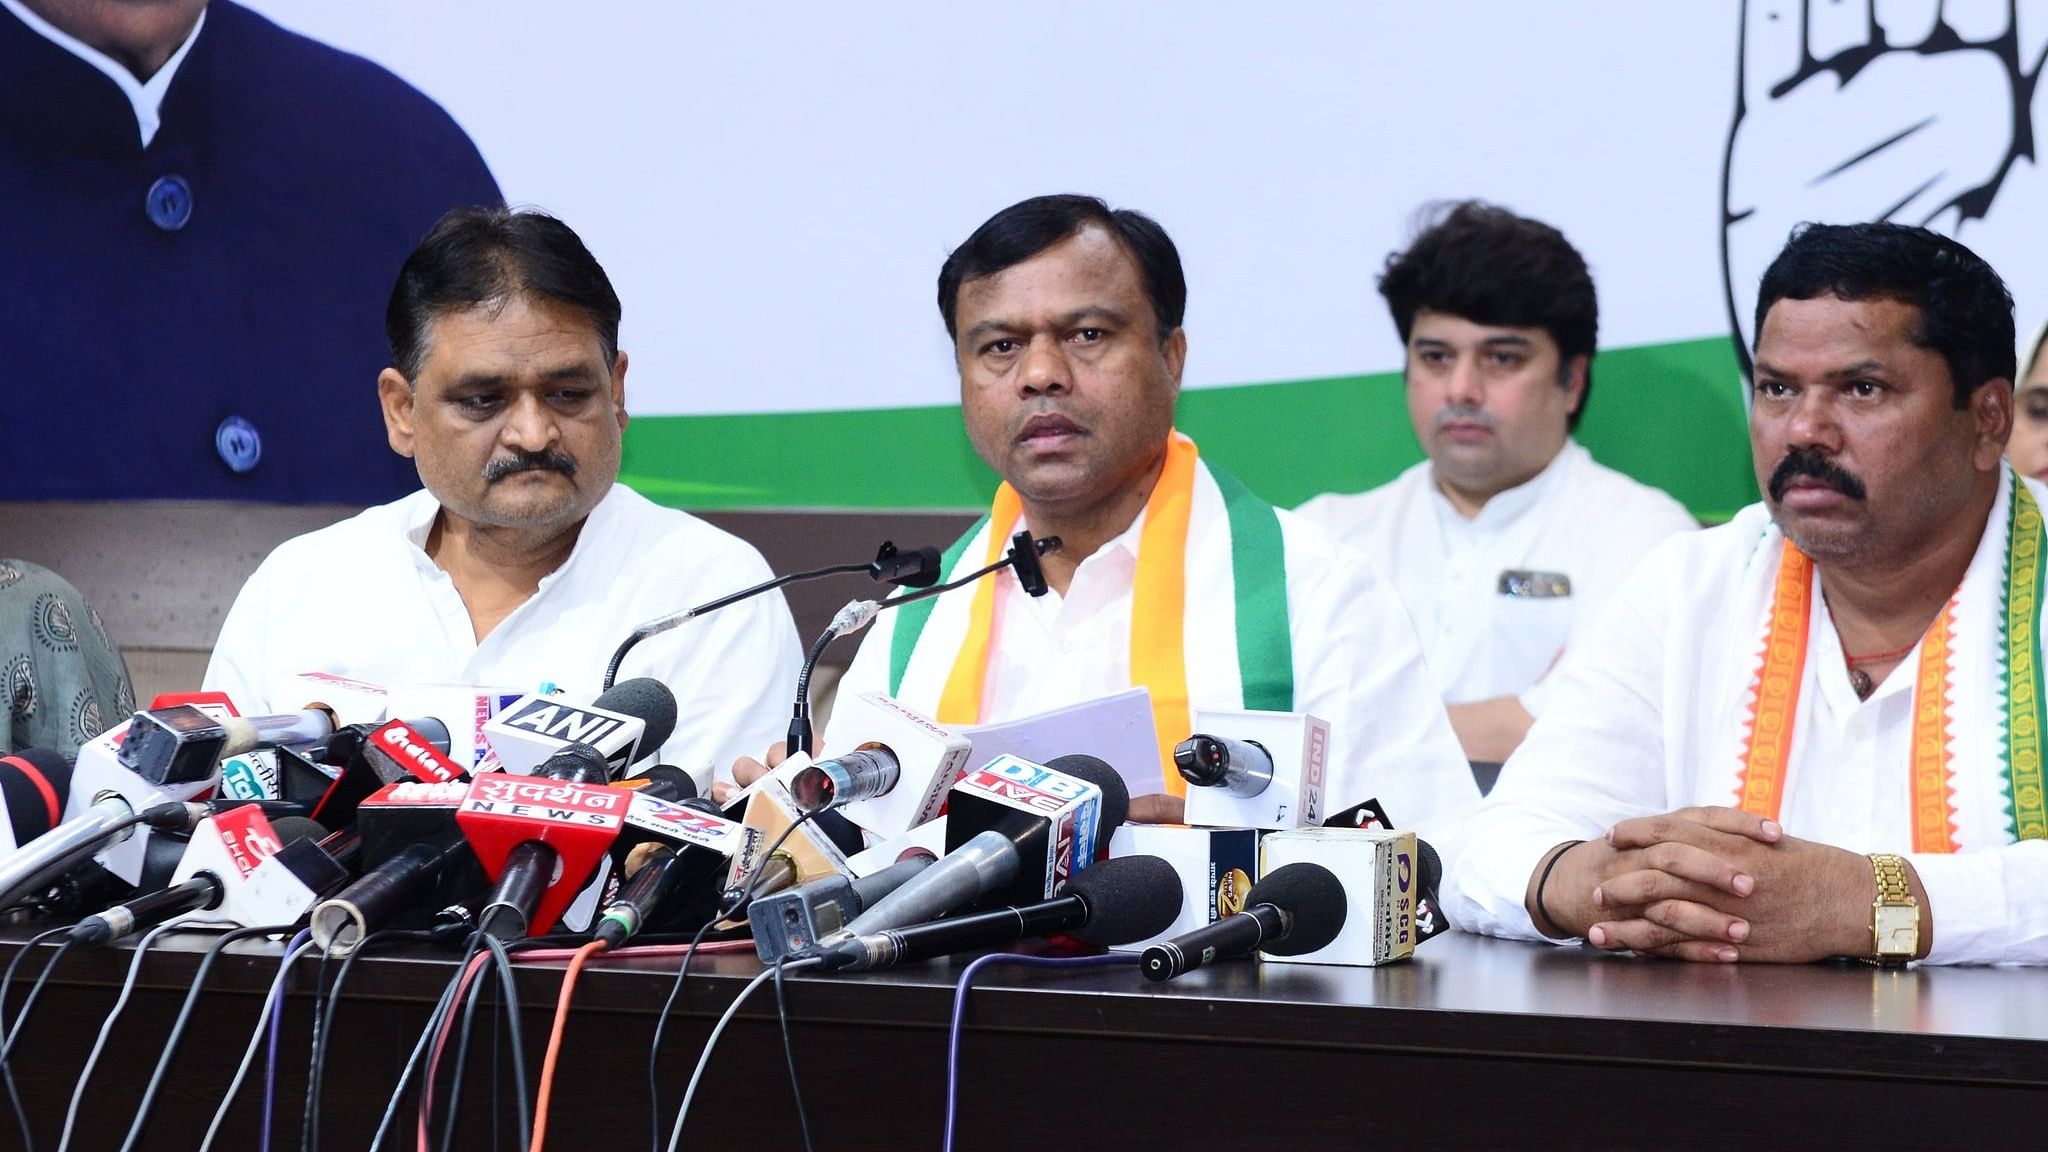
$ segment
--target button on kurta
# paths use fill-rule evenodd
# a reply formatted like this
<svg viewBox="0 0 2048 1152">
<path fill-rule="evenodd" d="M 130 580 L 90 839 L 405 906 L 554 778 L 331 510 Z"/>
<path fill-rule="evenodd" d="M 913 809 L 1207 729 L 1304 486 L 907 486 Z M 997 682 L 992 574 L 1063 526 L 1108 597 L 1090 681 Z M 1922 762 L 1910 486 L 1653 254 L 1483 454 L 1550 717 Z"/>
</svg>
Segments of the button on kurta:
<svg viewBox="0 0 2048 1152">
<path fill-rule="evenodd" d="M 150 187 L 146 196 L 145 207 L 150 220 L 161 230 L 174 232 L 180 230 L 189 222 L 193 208 L 193 196 L 188 183 L 178 175 L 167 175 L 157 179 Z"/>
</svg>

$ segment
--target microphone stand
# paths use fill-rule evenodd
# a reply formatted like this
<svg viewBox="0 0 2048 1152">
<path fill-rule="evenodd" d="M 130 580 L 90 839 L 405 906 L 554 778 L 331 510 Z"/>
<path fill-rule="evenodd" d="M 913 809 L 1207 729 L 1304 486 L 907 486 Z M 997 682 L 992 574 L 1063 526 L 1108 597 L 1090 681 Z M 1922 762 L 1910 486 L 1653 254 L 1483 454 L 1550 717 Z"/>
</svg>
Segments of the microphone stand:
<svg viewBox="0 0 2048 1152">
<path fill-rule="evenodd" d="M 966 586 L 1006 568 L 1013 568 L 1028 595 L 1042 597 L 1048 589 L 1038 558 L 1060 551 L 1061 541 L 1057 535 L 1034 539 L 1027 530 L 1014 535 L 1011 546 L 1004 558 L 947 583 L 921 587 L 919 591 L 879 602 L 866 600 L 851 602 L 839 611 L 811 647 L 799 674 L 792 720 L 784 749 L 790 755 L 815 751 L 807 689 L 815 666 L 827 647 L 840 636 L 855 633 L 867 627 L 879 613 Z"/>
<path fill-rule="evenodd" d="M 909 552 L 900 551 L 892 542 L 884 541 L 873 561 L 833 565 L 781 576 L 718 598 L 685 611 L 647 622 L 634 629 L 613 654 L 602 681 L 601 692 L 613 687 L 624 658 L 631 649 L 644 640 L 672 629 L 692 619 L 789 584 L 835 575 L 865 572 L 874 580 L 896 586 L 926 588 L 942 576 L 938 550 L 928 547 Z"/>
</svg>

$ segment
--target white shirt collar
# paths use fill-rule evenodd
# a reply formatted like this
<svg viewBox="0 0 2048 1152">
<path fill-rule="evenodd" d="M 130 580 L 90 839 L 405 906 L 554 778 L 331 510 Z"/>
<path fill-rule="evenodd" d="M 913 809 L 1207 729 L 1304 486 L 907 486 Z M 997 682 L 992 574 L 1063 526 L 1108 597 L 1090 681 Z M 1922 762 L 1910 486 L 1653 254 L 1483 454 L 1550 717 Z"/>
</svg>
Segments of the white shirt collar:
<svg viewBox="0 0 2048 1152">
<path fill-rule="evenodd" d="M 105 74 L 131 103 L 137 122 L 141 146 L 147 149 L 161 126 L 160 107 L 176 72 L 198 37 L 205 23 L 204 9 L 185 40 L 147 82 L 138 80 L 127 68 L 103 52 L 63 31 L 24 6 L 21 0 L 0 0 L 2 5 L 35 32 Z"/>
<path fill-rule="evenodd" d="M 1465 524 L 1478 531 L 1492 531 L 1505 528 L 1531 509 L 1537 507 L 1562 476 L 1586 450 L 1568 437 L 1563 447 L 1541 471 L 1523 483 L 1495 494 L 1481 507 L 1478 514 L 1469 520 L 1462 516 L 1436 481 L 1432 467 L 1428 477 L 1430 496 L 1445 524 Z"/>
<path fill-rule="evenodd" d="M 423 488 L 399 502 L 400 522 L 405 537 L 415 549 L 415 564 L 438 571 L 438 566 L 426 552 L 427 543 L 442 506 L 430 491 Z M 573 565 L 586 548 L 596 548 L 589 542 L 613 514 L 620 486 L 615 483 L 584 520 L 570 554 L 559 567 L 541 578 L 538 583 L 539 590 L 544 591 Z M 0 3 L 9 3 L 13 0 L 0 0 Z"/>
</svg>

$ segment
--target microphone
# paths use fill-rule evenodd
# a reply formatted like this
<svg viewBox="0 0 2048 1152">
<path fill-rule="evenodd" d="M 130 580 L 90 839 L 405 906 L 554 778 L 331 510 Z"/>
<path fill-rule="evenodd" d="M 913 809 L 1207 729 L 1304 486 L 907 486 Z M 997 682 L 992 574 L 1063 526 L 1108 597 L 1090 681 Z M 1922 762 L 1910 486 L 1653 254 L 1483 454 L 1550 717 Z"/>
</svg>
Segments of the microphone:
<svg viewBox="0 0 2048 1152">
<path fill-rule="evenodd" d="M 68 801 L 73 765 L 56 751 L 39 748 L 28 748 L 0 758 L 0 834 L 0 857 L 56 828 L 62 821 L 63 811 Z"/>
<path fill-rule="evenodd" d="M 315 840 L 325 835 L 325 830 L 309 819 L 288 816 L 271 823 L 256 807 L 242 807 L 206 820 L 194 833 L 192 844 L 168 887 L 135 898 L 79 922 L 69 933 L 70 942 L 89 947 L 114 942 L 145 929 L 180 918 L 193 917 L 219 909 L 224 915 L 208 920 L 234 922 L 225 906 L 232 888 L 250 882 L 260 867 L 292 846 L 305 842 L 317 858 L 320 854 Z M 332 870 L 322 876 L 315 872 L 313 878 L 332 882 Z M 286 920 L 261 920 L 263 924 L 295 921 L 297 912 Z"/>
<path fill-rule="evenodd" d="M 1305 862 L 1280 867 L 1261 879 L 1247 895 L 1245 910 L 1146 949 L 1140 959 L 1145 978 L 1159 983 L 1216 960 L 1241 955 L 1260 949 L 1275 955 L 1297 955 L 1321 950 L 1334 941 L 1346 922 L 1349 904 L 1342 883 L 1327 867 Z"/>
<path fill-rule="evenodd" d="M 842 696 L 836 705 L 826 755 L 791 776 L 788 787 L 798 807 L 806 811 L 840 810 L 850 822 L 882 841 L 893 839 L 934 818 L 943 810 L 948 792 L 966 771 L 971 749 L 971 740 L 879 693 Z"/>
<path fill-rule="evenodd" d="M 925 870 L 937 857 L 930 850 L 911 848 L 897 862 L 861 878 L 835 874 L 754 899 L 748 914 L 757 953 L 765 964 L 806 951 L 824 937 L 834 934 L 874 903 Z"/>
<path fill-rule="evenodd" d="M 320 708 L 260 717 L 214 716 L 191 704 L 134 713 L 118 753 L 119 762 L 144 780 L 156 784 L 172 784 L 211 779 L 221 759 L 255 750 L 327 738 L 335 731 L 332 714 Z"/>
<path fill-rule="evenodd" d="M 856 936 L 922 923 L 984 900 L 1023 904 L 1051 897 L 1070 876 L 1094 862 L 1096 840 L 1111 833 L 1127 817 L 1129 797 L 1119 774 L 1099 758 L 1077 754 L 1059 757 L 1042 766 L 1006 754 L 967 774 L 950 792 L 946 828 L 947 853 L 934 864 L 852 920 L 843 931 Z"/>
<path fill-rule="evenodd" d="M 777 577 L 684 611 L 657 618 L 636 627 L 620 645 L 609 662 L 602 684 L 607 691 L 612 687 L 624 658 L 631 649 L 642 641 L 670 630 L 692 619 L 792 583 L 841 574 L 865 572 L 875 581 L 893 586 L 926 588 L 942 577 L 942 556 L 937 548 L 927 546 L 908 552 L 899 551 L 892 542 L 884 541 L 872 562 L 833 565 Z"/>
<path fill-rule="evenodd" d="M 505 942 L 525 937 L 536 924 L 543 928 L 556 922 L 592 874 L 620 832 L 632 793 L 607 786 L 611 769 L 602 752 L 586 745 L 571 744 L 554 754 L 526 779 L 493 772 L 473 782 L 455 818 L 495 886 L 478 917 L 479 930 Z"/>
<path fill-rule="evenodd" d="M 24 894 L 51 881 L 88 857 L 97 856 L 110 872 L 131 886 L 141 883 L 147 860 L 145 838 L 133 832 L 141 824 L 185 832 L 196 817 L 190 816 L 183 803 L 211 788 L 211 778 L 172 784 L 156 784 L 143 780 L 119 761 L 118 751 L 126 729 L 114 728 L 81 746 L 77 760 L 67 765 L 53 754 L 38 749 L 14 756 L 13 788 L 8 795 L 9 824 L 22 820 L 17 836 L 42 830 L 0 859 L 0 907 L 15 902 Z M 52 803 L 59 804 L 63 819 L 43 829 Z"/>
<path fill-rule="evenodd" d="M 921 586 L 919 591 L 881 601 L 852 601 L 841 609 L 810 648 L 798 678 L 794 711 L 786 742 L 786 755 L 814 752 L 807 687 L 816 664 L 832 641 L 840 636 L 853 634 L 867 627 L 880 612 L 963 587 L 1008 567 L 1013 569 L 1028 594 L 1037 598 L 1048 591 L 1038 558 L 1061 548 L 1058 536 L 1035 539 L 1026 530 L 1015 535 L 1005 558 L 947 583 Z"/>
<path fill-rule="evenodd" d="M 1329 724 L 1316 716 L 1300 713 L 1198 709 L 1191 715 L 1196 731 L 1175 747 L 1172 760 L 1186 784 L 1184 821 L 1198 827 L 1282 829 L 1320 824 L 1330 739 Z"/>
<path fill-rule="evenodd" d="M 999 947 L 1021 939 L 1066 933 L 1097 947 L 1138 941 L 1163 931 L 1177 915 L 1182 897 L 1180 879 L 1171 865 L 1155 856 L 1127 856 L 1104 861 L 1075 874 L 1063 887 L 1060 897 L 1021 907 L 1010 907 L 839 940 L 825 952 L 827 970 L 860 971 L 977 949 Z"/>
<path fill-rule="evenodd" d="M 1413 912 L 1416 945 L 1450 929 L 1449 923 L 1438 910 L 1440 902 L 1439 889 L 1442 873 L 1441 860 L 1433 846 L 1417 837 L 1415 841 L 1415 878 Z M 1395 827 L 1376 797 L 1368 799 L 1334 814 L 1325 822 L 1325 827 L 1388 831 Z"/>
<path fill-rule="evenodd" d="M 678 708 L 673 693 L 657 680 L 643 677 L 627 680 L 606 690 L 587 706 L 574 706 L 555 696 L 536 694 L 523 697 L 494 716 L 482 729 L 494 752 L 507 773 L 532 775 L 539 764 L 568 744 L 582 744 L 596 748 L 611 765 L 612 776 L 623 775 L 628 767 L 646 755 L 651 755 L 673 734 Z"/>
<path fill-rule="evenodd" d="M 448 726 L 432 716 L 413 719 L 354 724 L 340 728 L 326 740 L 280 747 L 277 751 L 281 797 L 309 806 L 309 817 L 335 827 L 351 824 L 362 801 L 387 784 L 407 779 L 442 782 L 467 778 L 467 773 L 449 753 L 452 738 Z"/>
<path fill-rule="evenodd" d="M 622 867 L 627 881 L 599 915 L 593 934 L 613 948 L 619 947 L 656 917 L 660 908 L 675 892 L 707 887 L 739 842 L 739 826 L 725 820 L 711 799 L 692 797 L 674 803 L 636 794 L 627 819 L 641 829 L 654 819 L 668 826 L 657 838 L 644 840 L 627 853 Z"/>
<path fill-rule="evenodd" d="M 1260 795 L 1272 784 L 1274 773 L 1273 759 L 1263 746 L 1254 741 L 1243 741 L 1198 733 L 1177 745 L 1173 755 L 1176 768 L 1187 783 L 1194 786 L 1219 789 L 1233 798 L 1248 798 Z"/>
</svg>

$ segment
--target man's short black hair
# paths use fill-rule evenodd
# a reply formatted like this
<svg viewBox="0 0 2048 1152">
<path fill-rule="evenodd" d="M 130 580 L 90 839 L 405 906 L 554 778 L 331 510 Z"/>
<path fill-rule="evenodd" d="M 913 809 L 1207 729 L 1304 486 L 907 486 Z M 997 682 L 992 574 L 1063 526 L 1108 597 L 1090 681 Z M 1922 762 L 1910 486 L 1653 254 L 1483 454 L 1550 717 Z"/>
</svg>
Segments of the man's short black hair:
<svg viewBox="0 0 2048 1152">
<path fill-rule="evenodd" d="M 603 346 L 607 368 L 615 363 L 621 304 L 605 272 L 578 237 L 565 223 L 544 213 L 528 209 L 470 207 L 453 210 L 441 218 L 403 263 L 386 309 L 385 326 L 395 369 L 414 382 L 427 355 L 430 327 L 437 317 L 482 306 L 499 306 L 521 294 L 573 307 L 589 317 Z"/>
<path fill-rule="evenodd" d="M 1576 355 L 1588 357 L 1585 390 L 1568 426 L 1575 430 L 1589 403 L 1592 386 L 1591 360 L 1597 345 L 1598 306 L 1594 284 L 1584 258 L 1556 228 L 1475 199 L 1426 209 L 1424 219 L 1433 219 L 1404 251 L 1389 255 L 1378 284 L 1404 346 L 1410 338 L 1416 314 L 1423 309 L 1455 316 L 1480 325 L 1543 329 L 1560 352 L 1560 387 L 1568 384 L 1568 364 Z"/>
<path fill-rule="evenodd" d="M 962 284 L 993 275 L 1024 262 L 1093 224 L 1104 228 L 1129 252 L 1139 267 L 1147 295 L 1155 311 L 1161 342 L 1182 325 L 1187 295 L 1186 282 L 1176 246 L 1158 222 L 1135 210 L 1110 208 L 1102 199 L 1086 195 L 1063 194 L 1034 197 L 1005 208 L 986 221 L 948 256 L 939 274 L 937 288 L 938 305 L 949 336 L 956 336 L 956 303 Z"/>
<path fill-rule="evenodd" d="M 1962 409 L 1980 386 L 1993 379 L 2017 380 L 2014 304 L 2006 285 L 1990 265 L 1963 244 L 1925 228 L 1880 222 L 1837 225 L 1801 224 L 1763 275 L 1754 319 L 1759 342 L 1767 310 L 1780 299 L 1809 300 L 1828 294 L 1849 302 L 1888 298 L 1915 307 L 1920 317 L 1909 338 L 1918 346 L 1937 352 L 1946 363 L 1953 381 L 1955 408 Z"/>
</svg>

